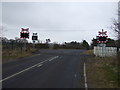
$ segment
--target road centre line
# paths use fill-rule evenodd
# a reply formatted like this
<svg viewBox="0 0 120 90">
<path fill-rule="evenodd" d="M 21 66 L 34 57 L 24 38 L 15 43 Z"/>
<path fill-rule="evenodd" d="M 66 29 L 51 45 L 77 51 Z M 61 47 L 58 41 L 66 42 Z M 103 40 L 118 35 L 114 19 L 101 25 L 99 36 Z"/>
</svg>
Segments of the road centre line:
<svg viewBox="0 0 120 90">
<path fill-rule="evenodd" d="M 85 90 L 88 90 L 87 80 L 86 71 L 86 66 L 84 62 L 84 73 L 85 85 Z"/>
<path fill-rule="evenodd" d="M 48 60 L 51 61 L 59 57 L 60 56 L 56 56 L 54 57 Z"/>
<path fill-rule="evenodd" d="M 77 75 L 77 74 L 75 74 L 74 76 L 76 79 Z"/>
<path fill-rule="evenodd" d="M 40 64 L 36 67 L 40 67 L 44 64 Z"/>
<path fill-rule="evenodd" d="M 0 79 L 0 83 L 11 78 L 20 74 L 33 68 L 37 66 L 41 65 L 45 62 L 51 60 L 53 60 L 59 57 L 60 56 L 55 56 L 46 60 L 36 64 L 21 71 L 12 75 L 5 78 L 1 80 Z"/>
</svg>

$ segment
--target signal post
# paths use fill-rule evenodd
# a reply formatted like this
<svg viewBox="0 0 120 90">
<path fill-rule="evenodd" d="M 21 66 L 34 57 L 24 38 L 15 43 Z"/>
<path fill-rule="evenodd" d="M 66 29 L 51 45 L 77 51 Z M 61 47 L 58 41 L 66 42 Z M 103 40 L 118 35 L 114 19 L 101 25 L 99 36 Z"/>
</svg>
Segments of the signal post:
<svg viewBox="0 0 120 90">
<path fill-rule="evenodd" d="M 33 48 L 35 48 L 35 43 L 38 39 L 38 37 L 37 33 L 33 33 L 32 39 L 33 41 Z"/>
<path fill-rule="evenodd" d="M 97 37 L 97 39 L 98 47 L 102 47 L 102 57 L 104 57 L 104 51 L 103 53 L 105 46 L 106 48 L 106 44 L 108 41 L 107 31 L 104 31 L 103 28 L 101 33 L 101 31 L 97 32 L 99 33 Z"/>
<path fill-rule="evenodd" d="M 27 37 L 29 40 L 29 28 L 24 29 L 26 28 L 21 28 L 20 37 L 21 39 L 25 39 L 26 41 Z M 26 51 L 26 43 L 24 40 L 24 47 Z M 22 52 L 22 45 L 21 47 L 21 54 Z M 22 43 L 21 42 L 21 44 L 22 44 Z"/>
</svg>

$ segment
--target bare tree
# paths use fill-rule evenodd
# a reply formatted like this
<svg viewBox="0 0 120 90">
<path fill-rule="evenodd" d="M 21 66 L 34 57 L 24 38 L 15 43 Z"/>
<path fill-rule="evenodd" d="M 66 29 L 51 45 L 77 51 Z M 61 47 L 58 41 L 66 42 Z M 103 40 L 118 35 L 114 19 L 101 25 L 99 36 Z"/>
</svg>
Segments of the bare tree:
<svg viewBox="0 0 120 90">
<path fill-rule="evenodd" d="M 118 41 L 120 38 L 120 22 L 114 19 L 113 22 L 113 26 L 112 24 L 111 29 L 113 29 L 117 34 Z"/>
<path fill-rule="evenodd" d="M 111 29 L 115 31 L 117 35 L 118 42 L 117 43 L 117 51 L 119 51 L 120 45 L 120 2 L 118 2 L 118 14 L 117 15 L 118 19 L 113 19 L 113 23 L 111 27 Z"/>
</svg>

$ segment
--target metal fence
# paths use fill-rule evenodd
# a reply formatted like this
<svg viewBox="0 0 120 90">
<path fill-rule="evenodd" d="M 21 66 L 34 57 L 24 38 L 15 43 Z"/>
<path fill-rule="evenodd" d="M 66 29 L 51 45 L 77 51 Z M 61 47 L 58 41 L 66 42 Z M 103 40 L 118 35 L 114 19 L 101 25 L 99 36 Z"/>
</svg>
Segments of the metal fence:
<svg viewBox="0 0 120 90">
<path fill-rule="evenodd" d="M 100 47 L 96 46 L 98 47 L 94 47 L 94 54 L 97 56 L 103 57 L 108 56 L 115 56 L 117 53 L 117 47 Z"/>
</svg>

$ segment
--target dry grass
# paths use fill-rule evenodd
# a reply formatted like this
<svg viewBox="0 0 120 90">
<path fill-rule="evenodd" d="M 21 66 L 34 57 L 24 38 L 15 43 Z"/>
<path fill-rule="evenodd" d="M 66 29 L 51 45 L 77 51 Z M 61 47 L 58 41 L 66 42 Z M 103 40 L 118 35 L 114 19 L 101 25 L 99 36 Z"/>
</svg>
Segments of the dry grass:
<svg viewBox="0 0 120 90">
<path fill-rule="evenodd" d="M 89 55 L 93 55 L 93 50 L 88 50 L 84 52 L 84 54 Z"/>
<path fill-rule="evenodd" d="M 103 58 L 97 57 L 91 57 L 93 58 L 88 58 L 87 62 L 86 66 L 87 64 L 87 75 L 88 83 L 90 83 L 89 87 L 92 88 L 118 88 L 118 67 L 117 69 L 118 62 L 116 57 L 107 57 Z"/>
<path fill-rule="evenodd" d="M 26 51 L 27 50 L 23 50 L 21 51 L 20 49 L 16 49 L 14 50 L 3 50 L 2 53 L 2 61 L 5 62 L 11 59 L 15 59 L 24 57 L 32 55 L 32 53 L 36 52 L 38 50 L 34 49 L 30 49 Z"/>
</svg>

